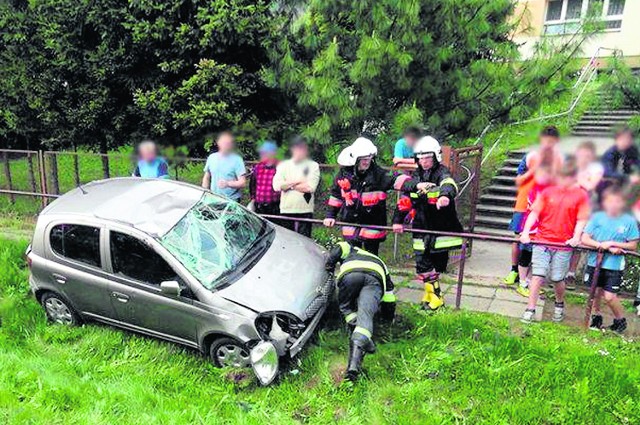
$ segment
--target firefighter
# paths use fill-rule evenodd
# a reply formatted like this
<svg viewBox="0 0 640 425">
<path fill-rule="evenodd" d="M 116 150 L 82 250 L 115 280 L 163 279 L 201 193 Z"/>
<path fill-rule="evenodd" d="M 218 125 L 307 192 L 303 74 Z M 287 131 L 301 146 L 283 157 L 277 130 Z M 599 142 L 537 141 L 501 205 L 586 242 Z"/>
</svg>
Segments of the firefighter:
<svg viewBox="0 0 640 425">
<path fill-rule="evenodd" d="M 380 310 L 382 319 L 394 320 L 396 298 L 393 291 L 393 285 L 386 265 L 380 258 L 362 249 L 343 241 L 338 243 L 330 250 L 326 263 L 327 270 L 332 272 L 338 262 L 340 267 L 336 277 L 338 292 L 339 309 L 351 331 L 349 356 L 346 376 L 347 380 L 356 380 L 360 373 L 362 361 L 366 353 L 374 353 L 376 348 L 372 339 L 374 315 Z"/>
<path fill-rule="evenodd" d="M 328 202 L 329 207 L 324 223 L 327 227 L 335 226 L 336 219 L 349 223 L 368 225 L 386 226 L 387 221 L 387 212 L 386 205 L 387 191 L 392 189 L 399 190 L 404 182 L 411 179 L 406 175 L 394 176 L 389 172 L 381 168 L 376 162 L 377 149 L 371 140 L 360 136 L 353 144 L 343 150 L 338 157 L 338 163 L 341 167 L 335 178 Z M 343 238 L 354 246 L 361 247 L 374 254 L 378 254 L 380 243 L 386 239 L 386 231 L 373 228 L 349 226 L 343 226 L 342 231 Z"/>
<path fill-rule="evenodd" d="M 418 168 L 412 175 L 413 179 L 404 183 L 393 220 L 394 232 L 402 232 L 405 224 L 412 223 L 413 229 L 453 232 L 462 232 L 463 228 L 457 216 L 455 201 L 458 188 L 448 168 L 442 164 L 442 154 L 439 142 L 432 137 L 428 136 L 419 139 L 414 148 L 414 155 Z M 436 310 L 444 305 L 439 283 L 439 275 L 446 270 L 449 257 L 449 250 L 462 247 L 462 238 L 429 235 L 414 233 L 413 240 L 413 247 L 416 260 L 416 270 L 418 277 L 424 284 L 424 295 L 421 303 L 423 308 L 429 310 Z M 420 187 L 416 182 L 428 183 L 428 188 Z"/>
</svg>

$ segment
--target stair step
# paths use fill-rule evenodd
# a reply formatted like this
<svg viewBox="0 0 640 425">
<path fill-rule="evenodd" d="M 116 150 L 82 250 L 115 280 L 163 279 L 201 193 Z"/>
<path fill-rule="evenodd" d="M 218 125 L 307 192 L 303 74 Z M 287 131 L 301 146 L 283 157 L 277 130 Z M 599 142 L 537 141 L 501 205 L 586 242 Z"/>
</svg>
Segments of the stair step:
<svg viewBox="0 0 640 425">
<path fill-rule="evenodd" d="M 480 203 L 485 205 L 489 204 L 494 205 L 507 206 L 513 208 L 515 201 L 515 196 L 509 196 L 489 194 L 485 194 L 480 197 Z"/>
<path fill-rule="evenodd" d="M 639 114 L 637 111 L 619 112 L 621 111 L 612 111 L 599 110 L 595 111 L 590 111 L 583 114 L 581 118 L 590 119 L 595 117 L 599 118 L 616 119 L 616 120 L 633 118 L 632 117 Z"/>
<path fill-rule="evenodd" d="M 491 184 L 488 188 L 487 186 L 487 193 L 506 194 L 511 194 L 515 196 L 517 192 L 517 188 L 515 186 L 495 185 Z"/>
<path fill-rule="evenodd" d="M 476 224 L 481 225 L 485 227 L 496 228 L 500 229 L 507 230 L 511 220 L 510 218 L 502 217 L 497 217 L 478 215 L 476 218 Z"/>
<path fill-rule="evenodd" d="M 580 130 L 589 131 L 593 131 L 591 130 L 600 131 L 610 131 L 611 127 L 612 126 L 601 126 L 585 125 L 579 124 L 574 127 L 575 132 L 576 131 L 582 131 Z"/>
<path fill-rule="evenodd" d="M 611 137 L 613 132 L 609 131 L 572 131 L 572 135 L 574 136 L 587 137 Z"/>
<path fill-rule="evenodd" d="M 518 167 L 503 167 L 498 170 L 498 174 L 500 175 L 509 176 L 515 176 L 517 175 Z"/>
<path fill-rule="evenodd" d="M 511 218 L 513 214 L 513 207 L 503 206 L 489 205 L 485 205 L 481 204 L 477 206 L 478 215 L 485 217 L 493 217 L 497 218 L 500 217 L 507 218 Z"/>
<path fill-rule="evenodd" d="M 579 121 L 578 125 L 583 125 L 583 124 L 587 125 L 592 124 L 598 125 L 607 124 L 614 124 L 616 125 L 627 122 L 629 119 L 625 117 L 614 117 L 616 118 L 608 117 L 604 117 L 600 118 L 594 117 L 589 117 L 587 118 L 583 118 Z"/>
<path fill-rule="evenodd" d="M 515 187 L 515 176 L 498 175 L 498 176 L 493 177 L 492 182 L 493 183 L 501 185 L 509 186 L 514 185 Z"/>
<path fill-rule="evenodd" d="M 474 227 L 474 233 L 479 233 L 492 235 L 499 236 L 512 236 L 513 234 L 514 233 L 508 230 L 482 226 L 483 225 L 477 225 L 475 226 Z"/>
<path fill-rule="evenodd" d="M 508 158 L 512 159 L 516 159 L 521 160 L 522 158 L 527 152 L 526 150 L 517 150 L 513 151 L 509 151 L 507 155 Z"/>
<path fill-rule="evenodd" d="M 516 169 L 519 165 L 522 159 L 523 158 L 518 159 L 514 159 L 510 158 L 511 159 L 506 159 L 504 163 L 505 166 L 516 167 Z"/>
</svg>

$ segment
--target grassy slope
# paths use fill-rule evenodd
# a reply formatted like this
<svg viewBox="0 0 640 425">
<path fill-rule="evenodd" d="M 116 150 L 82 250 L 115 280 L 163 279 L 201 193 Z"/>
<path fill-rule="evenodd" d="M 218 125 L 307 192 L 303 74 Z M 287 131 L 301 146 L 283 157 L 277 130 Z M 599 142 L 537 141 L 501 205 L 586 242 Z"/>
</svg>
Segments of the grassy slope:
<svg viewBox="0 0 640 425">
<path fill-rule="evenodd" d="M 524 328 L 500 317 L 449 311 L 429 317 L 408 305 L 401 307 L 401 318 L 393 328 L 378 332 L 379 352 L 366 358 L 367 377 L 354 385 L 336 383 L 346 358 L 347 333 L 339 329 L 321 331 L 319 344 L 305 351 L 297 374 L 288 373 L 278 385 L 261 389 L 249 378 L 236 383 L 229 371 L 215 369 L 198 355 L 170 344 L 95 325 L 72 328 L 46 325 L 40 308 L 26 296 L 26 273 L 21 258 L 26 242 L 0 241 L 0 423 L 18 424 L 31 423 L 297 423 L 388 423 L 639 423 L 640 369 L 640 349 L 636 343 L 546 324 Z"/>
</svg>

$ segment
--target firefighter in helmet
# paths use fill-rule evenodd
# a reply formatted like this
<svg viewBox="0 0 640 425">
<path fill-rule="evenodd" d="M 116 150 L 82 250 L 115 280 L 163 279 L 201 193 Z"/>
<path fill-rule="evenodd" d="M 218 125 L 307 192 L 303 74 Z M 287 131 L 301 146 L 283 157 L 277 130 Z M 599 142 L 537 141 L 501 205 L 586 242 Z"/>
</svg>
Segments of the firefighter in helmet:
<svg viewBox="0 0 640 425">
<path fill-rule="evenodd" d="M 365 227 L 347 226 L 342 227 L 342 234 L 345 239 L 354 246 L 361 247 L 374 254 L 378 254 L 380 243 L 386 239 L 386 231 L 373 228 L 367 228 L 366 225 L 385 226 L 387 222 L 387 211 L 386 206 L 387 192 L 392 189 L 399 190 L 405 181 L 410 180 L 409 176 L 403 174 L 395 176 L 378 165 L 375 160 L 377 149 L 371 140 L 364 137 L 358 137 L 354 143 L 343 150 L 338 157 L 338 163 L 341 167 L 335 178 L 328 202 L 329 207 L 324 223 L 327 227 L 334 227 L 336 220 L 363 225 Z"/>
<path fill-rule="evenodd" d="M 412 173 L 412 180 L 405 183 L 394 214 L 393 227 L 395 232 L 402 232 L 405 224 L 412 224 L 412 229 L 452 232 L 462 232 L 463 228 L 457 216 L 455 201 L 458 189 L 449 169 L 442 164 L 442 154 L 439 142 L 432 137 L 427 136 L 420 139 L 414 147 L 414 155 L 418 168 Z M 416 269 L 418 277 L 424 284 L 423 309 L 436 310 L 444 304 L 439 283 L 439 274 L 446 270 L 449 257 L 449 250 L 462 247 L 462 238 L 413 233 L 413 245 L 416 261 Z M 418 186 L 416 182 L 428 183 L 428 187 Z"/>
<path fill-rule="evenodd" d="M 336 277 L 338 292 L 339 309 L 351 331 L 349 356 L 346 374 L 346 379 L 355 380 L 359 376 L 363 359 L 366 353 L 375 353 L 375 345 L 372 339 L 374 315 L 380 310 L 383 319 L 392 320 L 394 316 L 396 298 L 393 292 L 393 285 L 387 268 L 384 262 L 377 256 L 343 241 L 335 245 L 330 251 L 326 263 L 327 270 L 333 271 L 337 263 L 341 263 Z"/>
</svg>

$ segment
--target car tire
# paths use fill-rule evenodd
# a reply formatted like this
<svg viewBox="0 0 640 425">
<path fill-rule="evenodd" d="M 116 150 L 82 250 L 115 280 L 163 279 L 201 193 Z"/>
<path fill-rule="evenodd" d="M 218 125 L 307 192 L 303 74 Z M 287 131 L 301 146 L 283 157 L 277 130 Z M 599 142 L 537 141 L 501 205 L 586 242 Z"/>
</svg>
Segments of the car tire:
<svg viewBox="0 0 640 425">
<path fill-rule="evenodd" d="M 210 359 L 216 367 L 229 367 L 242 368 L 251 366 L 248 348 L 240 342 L 232 338 L 225 337 L 214 340 L 210 346 L 209 353 Z"/>
<path fill-rule="evenodd" d="M 68 326 L 80 325 L 81 321 L 80 317 L 67 300 L 59 294 L 52 292 L 46 292 L 40 297 L 40 302 L 44 309 L 48 320 L 52 323 L 56 323 Z"/>
</svg>

